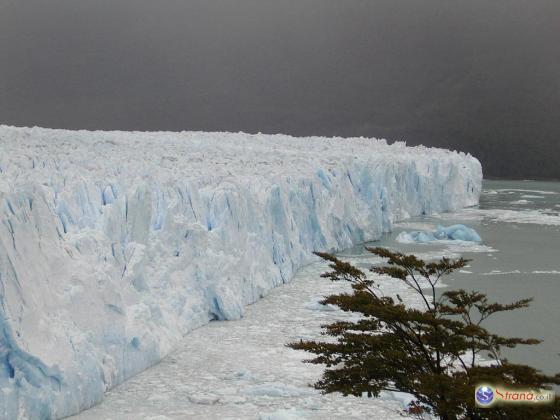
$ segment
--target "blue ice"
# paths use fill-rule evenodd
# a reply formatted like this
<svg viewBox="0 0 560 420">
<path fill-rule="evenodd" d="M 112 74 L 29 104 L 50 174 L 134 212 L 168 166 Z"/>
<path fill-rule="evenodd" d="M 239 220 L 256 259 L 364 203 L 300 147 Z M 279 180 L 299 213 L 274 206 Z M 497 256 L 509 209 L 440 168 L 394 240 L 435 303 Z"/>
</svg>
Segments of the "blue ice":
<svg viewBox="0 0 560 420">
<path fill-rule="evenodd" d="M 482 242 L 480 235 L 472 228 L 461 224 L 457 224 L 448 227 L 440 226 L 439 225 L 435 231 L 423 231 L 401 232 L 396 238 L 398 242 L 405 243 L 426 243 L 445 240 L 452 240 L 470 242 Z"/>
</svg>

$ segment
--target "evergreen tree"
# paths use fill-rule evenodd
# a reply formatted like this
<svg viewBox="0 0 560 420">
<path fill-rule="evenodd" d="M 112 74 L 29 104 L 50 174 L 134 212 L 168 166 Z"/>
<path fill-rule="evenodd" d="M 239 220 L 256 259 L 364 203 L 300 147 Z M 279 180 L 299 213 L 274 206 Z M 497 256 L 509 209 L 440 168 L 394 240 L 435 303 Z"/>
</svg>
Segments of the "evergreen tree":
<svg viewBox="0 0 560 420">
<path fill-rule="evenodd" d="M 448 291 L 438 296 L 435 288 L 441 277 L 467 265 L 468 260 L 443 258 L 434 262 L 426 262 L 413 255 L 407 255 L 382 248 L 366 248 L 372 253 L 388 260 L 388 265 L 371 267 L 371 271 L 404 282 L 421 300 L 422 309 L 405 306 L 397 294 L 397 300 L 382 294 L 374 282 L 362 270 L 327 253 L 316 254 L 329 262 L 332 270 L 321 276 L 334 281 L 346 281 L 351 283 L 352 292 L 327 296 L 321 303 L 336 305 L 344 311 L 357 312 L 363 316 L 357 321 L 340 321 L 324 326 L 324 334 L 335 338 L 329 341 L 304 341 L 288 344 L 292 348 L 308 351 L 316 355 L 309 363 L 324 364 L 327 368 L 315 387 L 326 393 L 337 392 L 347 395 L 378 397 L 381 391 L 396 391 L 409 393 L 414 399 L 405 412 L 419 418 L 429 415 L 447 420 L 460 419 L 560 419 L 560 405 L 557 399 L 553 404 L 494 405 L 490 408 L 480 408 L 475 405 L 474 392 L 477 385 L 482 383 L 499 384 L 512 389 L 549 389 L 552 384 L 560 384 L 560 374 L 548 376 L 529 366 L 512 363 L 501 357 L 500 350 L 505 347 L 513 348 L 519 345 L 534 345 L 540 342 L 535 339 L 509 338 L 492 333 L 482 326 L 484 321 L 495 314 L 528 307 L 532 299 L 524 299 L 508 304 L 491 303 L 483 293 L 460 290 Z M 480 364 L 480 356 L 491 358 L 493 364 Z"/>
</svg>

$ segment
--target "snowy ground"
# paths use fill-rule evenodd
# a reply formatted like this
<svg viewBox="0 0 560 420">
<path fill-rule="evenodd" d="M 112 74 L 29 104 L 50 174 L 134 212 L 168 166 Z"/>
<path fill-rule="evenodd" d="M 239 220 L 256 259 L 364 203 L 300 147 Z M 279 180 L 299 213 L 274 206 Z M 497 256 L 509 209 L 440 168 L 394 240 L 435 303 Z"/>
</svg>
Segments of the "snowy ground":
<svg viewBox="0 0 560 420">
<path fill-rule="evenodd" d="M 129 380 L 108 394 L 101 404 L 72 418 L 73 420 L 202 419 L 347 419 L 354 418 L 399 419 L 403 404 L 392 395 L 386 393 L 382 399 L 343 397 L 338 394 L 322 395 L 308 385 L 320 377 L 322 366 L 301 363 L 307 354 L 286 348 L 285 344 L 293 340 L 319 338 L 320 326 L 336 319 L 350 318 L 344 312 L 318 304 L 322 296 L 341 290 L 343 285 L 319 278 L 319 274 L 325 270 L 325 265 L 321 263 L 308 266 L 299 271 L 293 282 L 279 287 L 262 300 L 248 307 L 242 320 L 213 322 L 189 334 L 182 343 L 180 350 L 165 358 L 161 363 Z M 413 298 L 409 291 L 393 280 L 380 280 L 386 293 L 397 293 L 411 303 Z M 362 256 L 348 260 L 366 266 L 377 260 L 374 256 L 366 258 Z"/>
</svg>

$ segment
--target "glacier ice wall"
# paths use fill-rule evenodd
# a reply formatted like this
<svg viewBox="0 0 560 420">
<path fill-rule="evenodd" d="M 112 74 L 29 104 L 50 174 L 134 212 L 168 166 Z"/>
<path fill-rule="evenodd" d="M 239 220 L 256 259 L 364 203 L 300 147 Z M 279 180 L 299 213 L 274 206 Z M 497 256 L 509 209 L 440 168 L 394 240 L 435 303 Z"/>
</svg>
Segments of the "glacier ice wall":
<svg viewBox="0 0 560 420">
<path fill-rule="evenodd" d="M 70 131 L 0 126 L 0 418 L 58 418 L 83 410 L 101 400 L 105 391 L 154 363 L 170 352 L 187 332 L 213 319 L 228 320 L 242 317 L 244 306 L 258 300 L 270 289 L 291 279 L 296 269 L 313 260 L 312 250 L 336 250 L 377 238 L 392 227 L 392 223 L 414 215 L 446 211 L 477 204 L 481 186 L 482 170 L 476 158 L 460 153 L 370 139 L 314 138 L 218 133 L 139 133 Z"/>
</svg>

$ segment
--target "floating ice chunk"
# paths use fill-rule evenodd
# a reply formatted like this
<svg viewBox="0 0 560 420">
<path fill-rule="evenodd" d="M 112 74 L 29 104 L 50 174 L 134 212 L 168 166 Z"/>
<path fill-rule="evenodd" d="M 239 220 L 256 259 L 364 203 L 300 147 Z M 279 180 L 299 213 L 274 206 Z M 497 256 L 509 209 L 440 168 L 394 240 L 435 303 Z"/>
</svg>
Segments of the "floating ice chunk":
<svg viewBox="0 0 560 420">
<path fill-rule="evenodd" d="M 295 397 L 305 395 L 311 395 L 314 391 L 310 388 L 307 387 L 303 388 L 276 382 L 277 383 L 265 383 L 253 386 L 249 388 L 246 392 L 249 395 L 256 396 L 279 397 Z"/>
<path fill-rule="evenodd" d="M 453 241 L 476 242 L 481 242 L 482 240 L 478 233 L 473 229 L 462 224 L 458 224 L 447 227 L 440 226 L 439 225 L 435 231 L 415 231 L 409 232 L 403 231 L 397 236 L 396 240 L 401 243 L 426 243 L 440 241 Z"/>
<path fill-rule="evenodd" d="M 517 270 L 507 271 L 503 272 L 499 270 L 492 270 L 491 272 L 483 273 L 479 274 L 485 276 L 505 275 L 518 274 L 522 274 L 521 271 Z"/>
<path fill-rule="evenodd" d="M 207 405 L 211 405 L 217 403 L 219 399 L 220 398 L 216 395 L 208 393 L 193 393 L 195 394 L 188 395 L 188 399 L 193 403 L 196 404 Z"/>
<path fill-rule="evenodd" d="M 444 232 L 447 238 L 447 239 L 474 242 L 481 242 L 482 240 L 478 233 L 473 229 L 461 224 L 456 224 L 458 225 L 453 225 L 446 228 L 438 227 L 438 237 L 442 236 Z"/>
<path fill-rule="evenodd" d="M 538 190 L 524 189 L 499 189 L 494 191 L 497 191 L 495 192 L 514 193 L 534 193 L 542 195 L 557 195 L 558 193 L 559 192 L 549 191 Z"/>
<path fill-rule="evenodd" d="M 337 307 L 331 304 L 326 304 L 326 305 L 319 302 L 324 298 L 315 298 L 306 304 L 304 308 L 315 311 L 325 311 L 329 312 L 338 310 L 337 309 Z"/>
<path fill-rule="evenodd" d="M 521 198 L 526 199 L 544 199 L 544 197 L 542 196 L 527 194 L 523 195 L 522 194 Z"/>
<path fill-rule="evenodd" d="M 233 378 L 237 380 L 253 380 L 255 379 L 254 374 L 250 371 L 246 369 L 240 369 L 233 373 Z"/>
<path fill-rule="evenodd" d="M 554 226 L 560 226 L 560 216 L 556 213 L 552 213 L 548 210 L 542 209 L 529 210 L 525 209 L 521 210 L 497 209 L 487 209 L 467 208 L 457 212 L 442 214 L 441 217 L 445 219 L 457 219 L 477 221 L 487 220 L 493 222 L 529 224 L 549 225 Z"/>
<path fill-rule="evenodd" d="M 395 400 L 399 401 L 405 407 L 407 407 L 411 402 L 415 400 L 414 396 L 408 393 L 403 392 L 392 391 L 387 393 L 392 396 Z"/>
<path fill-rule="evenodd" d="M 281 409 L 271 413 L 262 414 L 259 416 L 259 420 L 302 420 L 306 418 L 304 410 L 298 410 L 294 408 L 288 409 Z"/>
<path fill-rule="evenodd" d="M 446 248 L 450 251 L 462 254 L 466 252 L 473 253 L 486 253 L 489 257 L 493 257 L 493 252 L 498 252 L 498 250 L 489 246 L 477 242 L 463 241 L 450 241 L 448 246 Z"/>
</svg>

